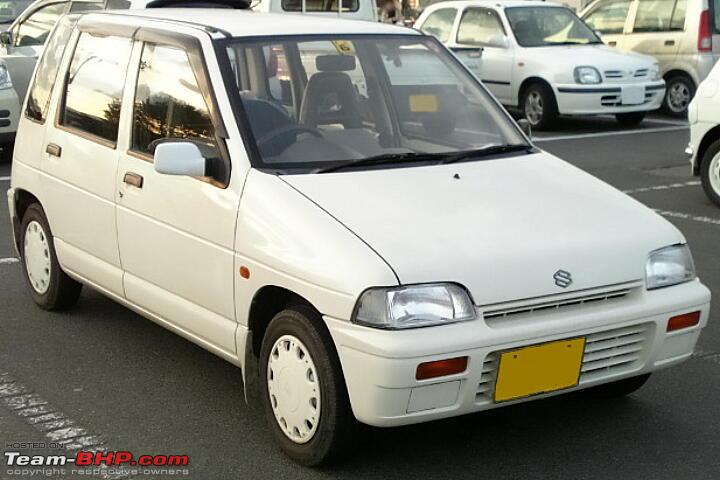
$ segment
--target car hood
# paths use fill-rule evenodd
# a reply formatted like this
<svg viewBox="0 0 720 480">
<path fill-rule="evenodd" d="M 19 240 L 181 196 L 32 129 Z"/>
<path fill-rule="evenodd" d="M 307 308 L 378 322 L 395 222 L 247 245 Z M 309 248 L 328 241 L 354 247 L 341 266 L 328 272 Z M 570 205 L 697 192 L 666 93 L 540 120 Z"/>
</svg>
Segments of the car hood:
<svg viewBox="0 0 720 480">
<path fill-rule="evenodd" d="M 486 305 L 644 279 L 645 262 L 650 251 L 666 246 L 684 242 L 682 235 L 667 221 L 630 197 L 565 162 L 544 153 L 445 165 L 283 176 L 284 180 L 350 229 L 387 261 L 403 284 L 444 281 L 457 282 L 468 288 L 476 304 Z M 573 283 L 566 290 L 556 285 L 553 276 L 560 268 L 573 274 Z"/>
<path fill-rule="evenodd" d="M 536 59 L 541 58 L 543 62 L 555 63 L 561 66 L 592 66 L 601 71 L 606 69 L 619 70 L 634 70 L 640 68 L 649 68 L 657 61 L 651 56 L 628 52 L 622 52 L 606 45 L 594 44 L 592 45 L 582 45 L 537 47 L 527 49 L 528 55 Z"/>
</svg>

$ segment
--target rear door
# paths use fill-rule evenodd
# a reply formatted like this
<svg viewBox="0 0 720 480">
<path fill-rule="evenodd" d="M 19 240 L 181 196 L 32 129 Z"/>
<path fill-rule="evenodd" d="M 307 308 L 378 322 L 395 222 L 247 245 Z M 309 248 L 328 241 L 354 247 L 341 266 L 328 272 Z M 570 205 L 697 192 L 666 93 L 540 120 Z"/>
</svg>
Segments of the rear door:
<svg viewBox="0 0 720 480">
<path fill-rule="evenodd" d="M 623 49 L 624 45 L 623 39 L 626 24 L 631 4 L 631 0 L 604 0 L 595 3 L 591 9 L 583 15 L 583 20 L 593 29 L 601 34 L 602 39 L 607 45 Z"/>
<path fill-rule="evenodd" d="M 667 70 L 674 60 L 677 54 L 684 35 L 685 16 L 687 0 L 638 0 L 635 5 L 634 11 L 631 17 L 631 31 L 625 37 L 623 46 L 624 50 L 637 52 L 650 55 L 657 59 L 663 72 Z"/>
</svg>

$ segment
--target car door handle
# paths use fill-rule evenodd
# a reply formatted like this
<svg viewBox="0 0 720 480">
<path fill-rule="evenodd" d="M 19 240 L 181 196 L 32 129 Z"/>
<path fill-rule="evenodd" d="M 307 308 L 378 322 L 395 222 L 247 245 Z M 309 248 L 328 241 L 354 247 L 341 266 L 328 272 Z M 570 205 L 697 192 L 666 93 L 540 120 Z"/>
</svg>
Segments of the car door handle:
<svg viewBox="0 0 720 480">
<path fill-rule="evenodd" d="M 57 157 L 61 157 L 62 152 L 62 148 L 58 145 L 53 143 L 49 143 L 46 147 L 46 151 L 49 155 Z"/>
<path fill-rule="evenodd" d="M 608 41 L 608 45 L 613 47 L 617 45 L 617 41 Z"/>
<path fill-rule="evenodd" d="M 133 186 L 137 188 L 143 188 L 143 180 L 144 180 L 142 176 L 133 172 L 126 172 L 123 179 L 124 183 Z"/>
<path fill-rule="evenodd" d="M 666 40 L 664 43 L 665 46 L 673 46 L 675 45 L 675 41 L 673 40 Z"/>
</svg>

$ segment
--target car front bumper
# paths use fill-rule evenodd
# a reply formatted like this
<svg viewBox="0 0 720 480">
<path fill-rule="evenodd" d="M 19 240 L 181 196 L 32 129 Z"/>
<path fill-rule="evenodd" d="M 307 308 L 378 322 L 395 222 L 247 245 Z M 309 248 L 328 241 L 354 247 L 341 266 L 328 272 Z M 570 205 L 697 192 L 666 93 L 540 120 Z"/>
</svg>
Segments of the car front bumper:
<svg viewBox="0 0 720 480">
<path fill-rule="evenodd" d="M 401 331 L 387 331 L 358 326 L 346 321 L 325 317 L 340 358 L 353 412 L 359 421 L 376 426 L 397 426 L 456 416 L 551 396 L 639 375 L 682 362 L 692 355 L 701 330 L 707 323 L 710 304 L 710 291 L 697 280 L 685 284 L 652 291 L 639 287 L 631 296 L 619 302 L 540 312 L 519 320 L 492 326 L 484 319 L 444 326 Z M 501 403 L 494 403 L 494 388 L 500 352 L 536 344 L 585 336 L 587 342 L 579 384 L 572 388 Z M 416 370 L 419 363 L 468 356 L 468 365 L 464 373 L 427 380 L 416 380 Z M 666 328 L 669 317 L 696 311 L 701 311 L 700 323 L 694 327 L 667 333 Z M 591 344 L 595 353 L 587 353 Z"/>
<path fill-rule="evenodd" d="M 557 102 L 559 113 L 567 115 L 585 115 L 626 113 L 656 110 L 660 108 L 665 92 L 665 81 L 660 81 L 641 84 L 617 84 L 583 85 L 574 84 L 562 85 L 557 85 L 553 87 Z M 627 93 L 630 88 L 644 88 L 644 98 L 641 103 L 633 104 L 622 103 L 627 99 Z"/>
<path fill-rule="evenodd" d="M 20 102 L 14 88 L 9 88 L 0 90 L 0 144 L 6 144 L 14 141 L 19 120 Z"/>
</svg>

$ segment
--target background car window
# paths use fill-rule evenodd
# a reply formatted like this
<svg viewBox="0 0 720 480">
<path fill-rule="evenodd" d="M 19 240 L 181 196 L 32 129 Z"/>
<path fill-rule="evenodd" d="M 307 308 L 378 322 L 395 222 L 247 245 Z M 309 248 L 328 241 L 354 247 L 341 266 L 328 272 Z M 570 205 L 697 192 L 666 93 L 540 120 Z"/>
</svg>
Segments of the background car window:
<svg viewBox="0 0 720 480">
<path fill-rule="evenodd" d="M 337 12 L 340 0 L 305 0 L 305 12 Z M 302 0 L 282 0 L 282 8 L 284 11 L 297 12 L 302 12 Z M 359 6 L 359 0 L 342 0 L 342 12 L 353 12 L 358 10 Z"/>
<path fill-rule="evenodd" d="M 684 26 L 685 9 L 685 5 L 681 5 L 678 11 L 677 19 L 673 20 L 673 15 L 676 8 L 676 0 L 646 0 L 639 2 L 634 25 L 633 32 L 657 32 L 674 30 L 682 30 Z M 670 25 L 675 23 L 675 26 Z"/>
<path fill-rule="evenodd" d="M 604 34 L 617 34 L 623 32 L 631 1 L 627 0 L 620 0 L 618 1 L 610 1 L 602 3 L 595 9 L 590 12 L 584 19 L 591 28 Z"/>
<path fill-rule="evenodd" d="M 26 110 L 26 116 L 37 121 L 44 122 L 47 112 L 49 101 L 56 79 L 59 66 L 75 24 L 76 19 L 65 17 L 59 21 L 45 49 L 36 71 L 33 85 L 29 91 Z"/>
<path fill-rule="evenodd" d="M 601 41 L 588 25 L 581 20 L 570 10 L 564 7 L 542 6 L 533 6 L 529 7 L 514 7 L 506 8 L 506 16 L 517 41 L 523 47 L 534 47 L 558 45 L 603 43 Z"/>
<path fill-rule="evenodd" d="M 420 28 L 423 32 L 434 36 L 442 42 L 446 42 L 449 40 L 451 32 L 457 12 L 457 10 L 453 8 L 446 8 L 444 9 L 436 10 L 430 14 Z"/>
<path fill-rule="evenodd" d="M 2 0 L 0 3 L 0 23 L 7 24 L 11 23 L 24 12 L 27 7 L 32 3 L 31 0 Z"/>
<path fill-rule="evenodd" d="M 99 37 L 83 32 L 79 38 L 67 76 L 63 107 L 59 124 L 82 131 L 112 142 L 117 140 L 122 93 L 132 44 L 130 39 L 110 36 Z"/>
<path fill-rule="evenodd" d="M 103 10 L 104 6 L 103 2 L 97 1 L 93 2 L 89 1 L 85 1 L 81 2 L 71 2 L 69 13 L 83 12 L 97 10 Z"/>
<path fill-rule="evenodd" d="M 497 39 L 501 39 L 505 35 L 504 30 L 497 15 L 492 9 L 471 8 L 465 10 L 460 21 L 457 37 L 457 42 L 463 44 L 468 44 L 486 46 L 497 45 Z"/>
<path fill-rule="evenodd" d="M 686 13 L 687 5 L 687 0 L 677 0 L 673 13 L 671 20 L 670 29 L 673 30 L 684 30 L 685 24 Z"/>
<path fill-rule="evenodd" d="M 30 16 L 20 23 L 15 38 L 15 46 L 31 46 L 44 44 L 50 31 L 61 15 L 65 13 L 68 3 L 56 3 L 41 8 L 32 13 Z"/>
<path fill-rule="evenodd" d="M 145 154 L 152 155 L 158 143 L 174 139 L 181 139 L 195 143 L 200 149 L 204 157 L 210 159 L 219 157 L 216 145 L 215 130 L 206 104 L 187 56 L 185 52 L 179 49 L 151 44 L 145 44 L 141 57 L 134 103 L 134 116 L 132 140 L 132 150 Z"/>
</svg>

